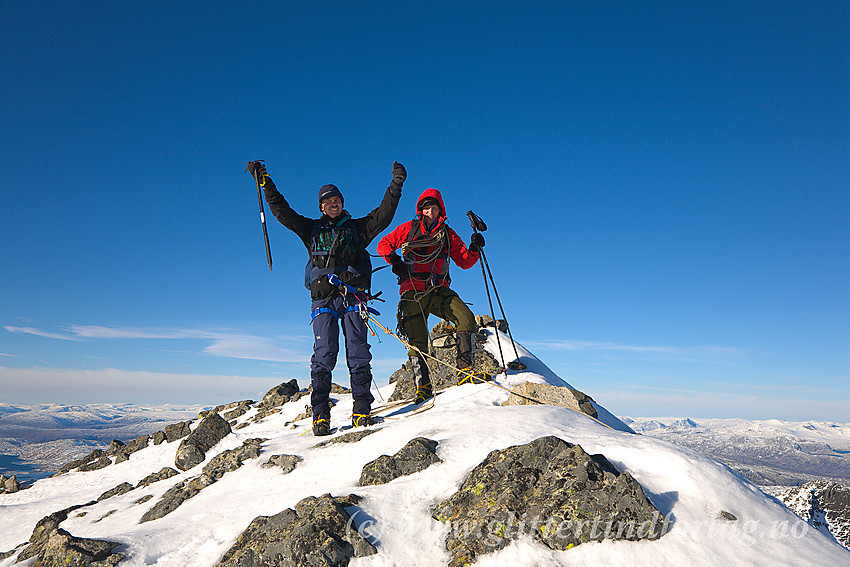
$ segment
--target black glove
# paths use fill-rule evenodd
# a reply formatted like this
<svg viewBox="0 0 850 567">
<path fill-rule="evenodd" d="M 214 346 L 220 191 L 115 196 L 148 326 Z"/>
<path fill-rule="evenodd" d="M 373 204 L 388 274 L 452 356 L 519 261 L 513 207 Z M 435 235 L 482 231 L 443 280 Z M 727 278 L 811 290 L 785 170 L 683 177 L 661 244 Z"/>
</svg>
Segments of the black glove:
<svg viewBox="0 0 850 567">
<path fill-rule="evenodd" d="M 408 268 L 398 254 L 393 251 L 388 257 L 391 264 L 391 270 L 394 274 L 400 278 L 409 278 Z"/>
<path fill-rule="evenodd" d="M 267 175 L 266 168 L 265 164 L 260 159 L 256 161 L 248 161 L 246 171 L 250 172 L 253 176 L 261 182 L 263 181 L 263 177 Z"/>
<path fill-rule="evenodd" d="M 397 185 L 400 189 L 406 179 L 407 174 L 405 169 L 403 165 L 396 161 L 394 161 L 392 173 L 392 183 Z"/>
<path fill-rule="evenodd" d="M 485 246 L 485 240 L 482 234 L 478 232 L 472 234 L 470 241 L 470 245 L 468 248 L 470 251 L 477 252 Z"/>
</svg>

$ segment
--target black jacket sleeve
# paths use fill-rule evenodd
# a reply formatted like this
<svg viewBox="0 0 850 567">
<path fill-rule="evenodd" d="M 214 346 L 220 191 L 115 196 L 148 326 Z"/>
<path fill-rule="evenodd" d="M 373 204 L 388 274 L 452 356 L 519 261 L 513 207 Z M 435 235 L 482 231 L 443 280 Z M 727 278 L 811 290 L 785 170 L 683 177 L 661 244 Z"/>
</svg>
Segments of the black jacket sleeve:
<svg viewBox="0 0 850 567">
<path fill-rule="evenodd" d="M 363 218 L 356 219 L 357 226 L 361 241 L 361 245 L 365 248 L 370 244 L 372 240 L 387 228 L 392 221 L 400 200 L 401 194 L 401 187 L 393 183 L 387 189 L 380 205 Z"/>
<path fill-rule="evenodd" d="M 281 193 L 277 190 L 275 185 L 269 176 L 266 176 L 264 185 L 262 186 L 265 198 L 273 215 L 287 228 L 292 231 L 301 239 L 305 246 L 309 251 L 312 232 L 313 220 L 299 214 L 292 209 Z"/>
</svg>

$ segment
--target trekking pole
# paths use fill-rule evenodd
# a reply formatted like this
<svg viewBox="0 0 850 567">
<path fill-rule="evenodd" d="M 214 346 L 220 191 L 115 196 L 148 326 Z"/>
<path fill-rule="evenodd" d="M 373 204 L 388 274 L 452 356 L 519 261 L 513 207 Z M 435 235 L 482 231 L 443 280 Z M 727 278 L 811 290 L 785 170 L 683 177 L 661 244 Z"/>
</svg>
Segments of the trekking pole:
<svg viewBox="0 0 850 567">
<path fill-rule="evenodd" d="M 254 170 L 250 168 L 253 163 L 249 161 L 246 170 L 250 172 L 256 183 L 260 213 L 261 222 L 264 239 L 266 255 L 269 268 L 272 272 L 272 260 L 269 241 L 265 219 L 262 194 L 260 182 Z M 257 160 L 261 162 L 263 160 Z"/>
<path fill-rule="evenodd" d="M 494 323 L 494 328 L 498 331 L 498 325 L 494 311 L 488 283 L 483 262 L 479 262 L 481 270 L 492 318 Z M 471 210 L 466 213 L 470 220 L 472 228 L 474 233 L 478 233 L 479 229 L 483 232 L 487 230 L 486 224 L 476 215 Z M 501 341 L 498 338 L 498 334 L 496 334 L 497 343 L 503 368 L 507 368 L 504 357 L 501 345 Z M 479 249 L 479 254 L 483 261 L 483 249 Z"/>
<path fill-rule="evenodd" d="M 511 341 L 516 358 L 516 360 L 509 363 L 506 367 L 512 370 L 519 371 L 526 369 L 526 365 L 519 361 L 519 356 L 504 309 L 501 302 L 483 247 L 479 252 L 482 262 L 482 274 L 484 277 L 484 270 L 486 265 L 486 271 L 492 285 L 503 319 L 505 322 L 507 333 Z M 487 227 L 483 220 L 470 210 L 466 213 L 470 220 L 474 232 L 482 231 L 486 231 Z M 490 300 L 489 289 L 487 289 L 487 279 L 485 275 L 485 286 L 490 304 L 491 314 L 493 312 L 492 301 Z M 502 354 L 500 340 L 499 342 L 500 355 Z M 493 314 L 494 324 L 496 319 L 494 314 Z"/>
</svg>

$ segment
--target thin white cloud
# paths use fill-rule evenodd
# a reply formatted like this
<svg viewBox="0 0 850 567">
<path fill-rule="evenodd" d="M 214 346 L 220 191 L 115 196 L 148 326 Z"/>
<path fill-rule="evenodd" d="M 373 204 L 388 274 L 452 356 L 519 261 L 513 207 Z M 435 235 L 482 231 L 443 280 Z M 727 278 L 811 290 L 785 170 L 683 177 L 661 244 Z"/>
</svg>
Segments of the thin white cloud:
<svg viewBox="0 0 850 567">
<path fill-rule="evenodd" d="M 102 402 L 161 403 L 217 403 L 258 396 L 285 380 L 280 377 L 249 377 L 234 375 L 186 374 L 119 370 L 115 369 L 89 370 L 46 368 L 39 367 L 23 369 L 0 366 L 0 389 L 4 394 L 4 401 L 13 401 L 17 403 L 79 403 Z"/>
<path fill-rule="evenodd" d="M 53 333 L 39 330 L 31 327 L 4 326 L 5 330 L 14 333 L 20 333 L 29 334 L 45 338 L 74 341 L 82 340 L 79 337 L 72 335 Z"/>
<path fill-rule="evenodd" d="M 148 329 L 126 328 L 114 328 L 99 326 L 91 326 L 73 325 L 67 328 L 78 337 L 89 339 L 214 339 L 222 333 L 195 329 Z"/>
<path fill-rule="evenodd" d="M 681 347 L 665 346 L 643 346 L 627 345 L 611 342 L 605 342 L 574 340 L 550 340 L 546 341 L 528 342 L 523 343 L 531 348 L 542 350 L 567 351 L 615 351 L 636 353 L 659 354 L 678 356 L 703 356 L 707 355 L 720 356 L 738 356 L 742 354 L 742 350 L 738 348 L 707 345 L 701 345 Z"/>
<path fill-rule="evenodd" d="M 77 341 L 114 339 L 137 340 L 197 340 L 210 342 L 199 351 L 206 355 L 275 362 L 296 363 L 303 362 L 309 355 L 304 348 L 309 342 L 311 338 L 307 336 L 278 336 L 268 337 L 214 330 L 169 328 L 116 328 L 96 326 L 73 325 L 66 328 L 70 334 L 51 333 L 28 327 L 5 327 L 10 332 L 26 333 L 46 338 Z"/>
<path fill-rule="evenodd" d="M 310 357 L 307 353 L 299 349 L 281 347 L 280 344 L 285 344 L 291 341 L 286 338 L 275 337 L 271 338 L 243 335 L 233 335 L 221 334 L 211 339 L 212 343 L 203 349 L 204 353 L 209 355 L 245 359 L 292 363 L 301 363 Z"/>
<path fill-rule="evenodd" d="M 15 357 L 19 356 L 17 355 L 15 355 L 6 353 L 0 353 L 0 356 Z"/>
</svg>

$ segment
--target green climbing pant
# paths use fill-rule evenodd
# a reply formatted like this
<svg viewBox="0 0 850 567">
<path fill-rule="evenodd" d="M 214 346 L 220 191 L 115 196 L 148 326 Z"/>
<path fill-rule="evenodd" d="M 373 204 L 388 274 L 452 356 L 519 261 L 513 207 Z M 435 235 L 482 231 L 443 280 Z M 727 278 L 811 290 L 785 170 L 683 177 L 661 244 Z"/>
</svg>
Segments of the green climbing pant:
<svg viewBox="0 0 850 567">
<path fill-rule="evenodd" d="M 447 287 L 441 286 L 432 290 L 417 300 L 415 290 L 410 290 L 403 293 L 399 305 L 399 322 L 411 345 L 426 353 L 428 352 L 428 341 L 429 333 L 427 325 L 427 317 L 432 314 L 455 325 L 458 332 L 475 332 L 477 327 L 473 313 L 457 294 Z M 412 349 L 407 352 L 411 356 L 418 356 L 417 351 Z"/>
</svg>

